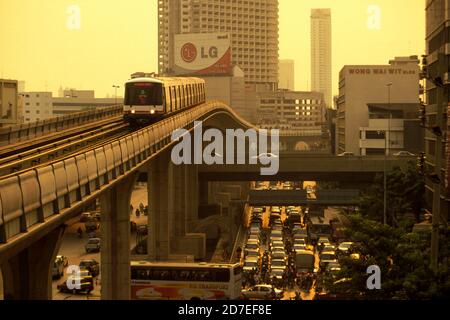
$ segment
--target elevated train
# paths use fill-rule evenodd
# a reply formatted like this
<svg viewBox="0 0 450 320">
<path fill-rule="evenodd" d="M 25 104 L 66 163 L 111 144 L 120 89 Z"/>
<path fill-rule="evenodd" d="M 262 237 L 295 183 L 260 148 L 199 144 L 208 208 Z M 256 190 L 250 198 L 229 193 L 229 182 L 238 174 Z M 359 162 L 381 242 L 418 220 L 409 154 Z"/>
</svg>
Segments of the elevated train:
<svg viewBox="0 0 450 320">
<path fill-rule="evenodd" d="M 187 77 L 160 77 L 149 77 L 141 75 L 126 82 L 125 87 L 125 95 L 123 111 L 125 121 L 137 125 L 151 123 L 187 108 L 202 104 L 206 101 L 205 88 L 205 81 L 199 78 Z"/>
</svg>

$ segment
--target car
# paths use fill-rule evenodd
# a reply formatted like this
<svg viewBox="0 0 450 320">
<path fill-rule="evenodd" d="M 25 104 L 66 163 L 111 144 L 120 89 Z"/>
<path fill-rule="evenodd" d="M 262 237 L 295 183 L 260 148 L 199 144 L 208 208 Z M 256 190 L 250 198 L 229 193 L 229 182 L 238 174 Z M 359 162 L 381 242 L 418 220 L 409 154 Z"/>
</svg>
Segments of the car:
<svg viewBox="0 0 450 320">
<path fill-rule="evenodd" d="M 326 271 L 331 272 L 339 272 L 341 269 L 341 267 L 338 261 L 332 261 L 328 263 L 326 267 Z"/>
<path fill-rule="evenodd" d="M 259 259 L 256 257 L 247 257 L 244 262 L 243 270 L 246 272 L 249 272 L 255 269 L 258 270 L 259 270 Z"/>
<path fill-rule="evenodd" d="M 272 238 L 273 237 L 282 237 L 283 235 L 283 234 L 282 230 L 274 230 L 272 229 L 270 234 Z"/>
<path fill-rule="evenodd" d="M 339 244 L 338 249 L 337 247 L 338 252 L 343 253 L 344 253 L 344 254 L 349 252 L 353 244 L 353 242 L 343 242 Z"/>
<path fill-rule="evenodd" d="M 52 278 L 60 279 L 64 274 L 64 264 L 63 260 L 56 258 L 53 265 L 52 272 Z"/>
<path fill-rule="evenodd" d="M 272 231 L 281 231 L 281 232 L 283 231 L 283 227 L 282 226 L 277 224 L 278 225 L 273 225 L 271 228 Z"/>
<path fill-rule="evenodd" d="M 275 287 L 271 285 L 267 285 L 263 284 L 264 285 L 257 285 L 246 290 L 242 290 L 242 296 L 246 299 L 261 299 L 265 300 L 276 299 L 280 299 L 283 295 L 283 291 L 275 288 Z"/>
<path fill-rule="evenodd" d="M 255 258 L 259 259 L 261 254 L 260 255 L 260 250 L 258 249 L 247 249 L 249 250 L 245 251 L 245 255 L 246 259 L 249 258 Z"/>
<path fill-rule="evenodd" d="M 283 259 L 272 259 L 270 264 L 271 266 L 271 268 L 278 268 L 285 269 L 286 267 L 286 261 Z"/>
<path fill-rule="evenodd" d="M 82 214 L 81 212 L 80 219 L 79 221 L 83 223 L 87 221 L 88 219 L 92 217 L 92 214 L 89 212 L 83 212 Z"/>
<path fill-rule="evenodd" d="M 144 236 L 148 235 L 148 225 L 138 225 L 137 228 L 137 233 Z"/>
<path fill-rule="evenodd" d="M 261 228 L 262 223 L 258 221 L 254 221 L 250 223 L 249 230 L 258 230 L 259 233 Z"/>
<path fill-rule="evenodd" d="M 295 238 L 294 240 L 294 244 L 301 244 L 306 245 L 306 240 L 303 238 Z"/>
<path fill-rule="evenodd" d="M 327 245 L 325 245 L 322 250 L 323 251 L 336 251 L 337 247 L 336 249 L 336 246 L 329 244 Z"/>
<path fill-rule="evenodd" d="M 93 289 L 94 291 L 94 282 L 92 276 L 84 275 L 79 275 L 75 276 L 71 275 L 67 278 L 67 280 L 57 285 L 57 289 L 61 292 L 76 293 L 82 292 L 86 292 L 88 295 Z M 76 284 L 80 284 L 77 288 Z"/>
<path fill-rule="evenodd" d="M 286 260 L 287 258 L 286 254 L 284 250 L 280 250 L 278 249 L 271 252 L 271 258 L 276 260 L 278 259 L 282 260 Z"/>
<path fill-rule="evenodd" d="M 283 246 L 284 248 L 284 242 L 282 238 L 281 237 L 273 236 L 275 237 L 271 237 L 269 242 L 270 246 L 271 247 L 275 245 L 276 246 Z"/>
<path fill-rule="evenodd" d="M 92 238 L 90 239 L 89 239 L 85 246 L 86 253 L 96 252 L 100 252 L 101 244 L 101 240 L 98 238 Z"/>
<path fill-rule="evenodd" d="M 262 213 L 264 212 L 264 208 L 260 207 L 254 207 L 252 210 L 252 214 L 255 213 Z"/>
<path fill-rule="evenodd" d="M 260 238 L 258 234 L 250 234 L 248 240 L 251 241 L 249 240 L 256 241 L 259 245 L 260 241 Z"/>
<path fill-rule="evenodd" d="M 317 240 L 317 245 L 320 246 L 320 245 L 325 246 L 330 244 L 330 240 L 326 237 L 319 237 L 318 242 Z"/>
<path fill-rule="evenodd" d="M 345 152 L 338 154 L 339 157 L 354 156 L 354 153 L 352 152 Z"/>
<path fill-rule="evenodd" d="M 94 259 L 84 259 L 86 260 L 81 260 L 79 264 L 80 269 L 83 269 L 88 270 L 91 276 L 94 277 L 98 276 L 100 272 L 100 264 Z"/>
<path fill-rule="evenodd" d="M 293 248 L 295 251 L 300 250 L 308 250 L 308 248 L 306 244 L 294 244 Z"/>
<path fill-rule="evenodd" d="M 393 156 L 414 156 L 416 155 L 408 151 L 401 151 L 393 154 L 395 155 Z"/>
<path fill-rule="evenodd" d="M 260 217 L 252 217 L 250 220 L 251 223 L 257 223 L 261 225 L 263 223 L 263 219 Z"/>
<path fill-rule="evenodd" d="M 278 207 L 272 207 L 271 210 L 271 214 L 278 215 L 282 214 L 281 213 L 281 209 Z"/>
<path fill-rule="evenodd" d="M 259 254 L 260 248 L 259 243 L 253 240 L 249 241 L 248 241 L 245 247 L 245 253 L 248 253 L 249 251 L 258 252 Z"/>
<path fill-rule="evenodd" d="M 320 268 L 324 268 L 326 267 L 328 263 L 337 261 L 337 259 L 335 251 L 322 251 L 319 256 L 320 261 L 319 264 Z"/>
<path fill-rule="evenodd" d="M 259 227 L 251 226 L 249 229 L 248 233 L 251 234 L 256 234 L 261 232 L 261 229 Z"/>
<path fill-rule="evenodd" d="M 279 280 L 282 279 L 285 272 L 283 269 L 277 268 L 271 268 L 270 273 L 270 277 L 271 279 L 275 278 Z"/>
<path fill-rule="evenodd" d="M 300 233 L 295 233 L 293 236 L 294 242 L 299 241 L 305 241 L 306 243 L 308 236 L 308 235 L 302 232 Z"/>
<path fill-rule="evenodd" d="M 85 221 L 85 229 L 87 233 L 92 232 L 94 232 L 100 228 L 100 225 L 97 219 L 92 215 Z"/>
<path fill-rule="evenodd" d="M 68 258 L 65 256 L 61 255 L 57 255 L 56 257 L 57 261 L 58 259 L 62 261 L 63 262 L 63 266 L 66 267 L 68 266 L 69 262 L 68 263 Z"/>
<path fill-rule="evenodd" d="M 98 221 L 101 221 L 101 213 L 99 212 L 95 212 L 91 215 Z"/>
</svg>

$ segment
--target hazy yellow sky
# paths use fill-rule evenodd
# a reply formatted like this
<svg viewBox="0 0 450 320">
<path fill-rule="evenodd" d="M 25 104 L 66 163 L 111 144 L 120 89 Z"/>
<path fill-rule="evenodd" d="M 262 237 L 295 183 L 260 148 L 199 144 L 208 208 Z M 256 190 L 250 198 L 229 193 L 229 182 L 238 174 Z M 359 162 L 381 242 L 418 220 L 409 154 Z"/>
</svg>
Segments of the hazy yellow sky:
<svg viewBox="0 0 450 320">
<path fill-rule="evenodd" d="M 157 0 L 129 0 L 125 1 L 95 0 L 0 0 L 0 77 L 25 80 L 27 91 L 44 90 L 56 92 L 60 86 L 84 89 L 95 89 L 97 97 L 114 94 L 113 84 L 123 84 L 134 71 L 155 71 L 157 67 Z M 296 90 L 306 90 L 310 80 L 310 8 L 332 8 L 333 41 L 333 92 L 337 92 L 336 84 L 339 70 L 346 64 L 386 64 L 391 57 L 425 53 L 425 33 L 424 0 L 280 0 L 280 58 L 290 58 L 296 60 Z M 369 18 L 368 9 L 370 5 L 377 5 L 381 10 L 380 30 L 370 28 L 366 25 Z M 77 15 L 73 5 L 80 9 L 79 26 L 73 18 Z"/>
</svg>

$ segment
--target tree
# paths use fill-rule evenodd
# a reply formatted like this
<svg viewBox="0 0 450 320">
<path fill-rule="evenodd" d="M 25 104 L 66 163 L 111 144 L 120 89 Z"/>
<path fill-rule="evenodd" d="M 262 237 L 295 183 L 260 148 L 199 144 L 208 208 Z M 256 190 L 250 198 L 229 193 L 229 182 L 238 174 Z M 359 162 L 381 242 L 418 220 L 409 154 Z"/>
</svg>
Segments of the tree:
<svg viewBox="0 0 450 320">
<path fill-rule="evenodd" d="M 450 228 L 441 230 L 439 271 L 435 275 L 429 267 L 430 261 L 430 233 L 414 233 L 402 228 L 387 226 L 360 214 L 348 215 L 351 225 L 347 230 L 347 235 L 351 241 L 359 244 L 360 259 L 354 259 L 347 257 L 340 259 L 342 269 L 337 274 L 325 276 L 324 283 L 331 292 L 339 292 L 342 288 L 343 283 L 335 284 L 337 279 L 350 279 L 344 283 L 346 292 L 354 297 L 363 297 L 369 299 L 450 299 L 450 271 L 449 266 L 450 244 Z M 367 290 L 366 281 L 369 275 L 365 273 L 367 268 L 372 265 L 380 266 L 382 278 L 382 290 Z"/>
<path fill-rule="evenodd" d="M 419 221 L 420 215 L 425 203 L 424 195 L 425 193 L 425 184 L 417 169 L 413 163 L 409 162 L 407 166 L 404 170 L 398 167 L 394 168 L 387 176 L 387 215 L 389 225 L 398 226 L 405 223 L 407 228 Z M 384 181 L 383 174 L 378 174 L 375 178 L 373 185 L 361 197 L 359 203 L 359 207 L 362 213 L 368 218 L 379 222 L 383 222 L 384 204 Z M 408 217 L 407 213 L 412 213 L 415 219 L 412 221 Z"/>
</svg>

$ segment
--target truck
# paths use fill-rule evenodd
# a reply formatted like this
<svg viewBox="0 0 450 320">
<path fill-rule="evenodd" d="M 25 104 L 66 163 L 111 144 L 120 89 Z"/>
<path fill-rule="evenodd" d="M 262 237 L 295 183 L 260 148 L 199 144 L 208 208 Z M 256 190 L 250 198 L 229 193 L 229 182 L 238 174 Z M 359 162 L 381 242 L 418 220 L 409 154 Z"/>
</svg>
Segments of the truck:
<svg viewBox="0 0 450 320">
<path fill-rule="evenodd" d="M 296 253 L 295 257 L 296 273 L 314 272 L 315 268 L 315 256 L 313 252 L 309 250 L 296 250 L 295 253 Z"/>
</svg>

